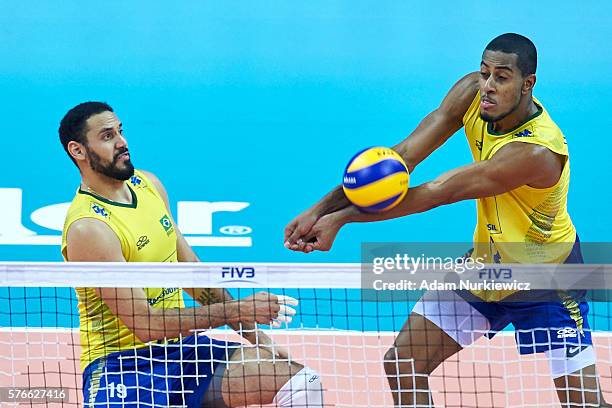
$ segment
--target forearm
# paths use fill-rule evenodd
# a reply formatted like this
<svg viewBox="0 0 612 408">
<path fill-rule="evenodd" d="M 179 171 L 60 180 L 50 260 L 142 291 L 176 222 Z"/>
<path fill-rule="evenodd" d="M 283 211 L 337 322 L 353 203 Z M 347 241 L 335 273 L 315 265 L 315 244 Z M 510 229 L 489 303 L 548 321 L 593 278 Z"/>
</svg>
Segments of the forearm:
<svg viewBox="0 0 612 408">
<path fill-rule="evenodd" d="M 440 206 L 464 200 L 491 196 L 511 190 L 511 186 L 489 175 L 496 173 L 487 162 L 483 161 L 456 168 L 443 174 L 434 180 L 415 187 L 410 188 L 401 203 L 389 211 L 378 213 L 363 213 L 354 208 L 347 208 L 340 215 L 344 222 L 365 222 L 378 221 L 397 218 L 411 214 L 424 212 Z"/>
<path fill-rule="evenodd" d="M 233 298 L 227 290 L 223 288 L 185 288 L 184 290 L 199 303 L 202 305 L 211 305 L 217 303 L 221 303 L 227 301 L 233 300 Z"/>
<path fill-rule="evenodd" d="M 439 187 L 434 184 L 436 182 L 429 182 L 410 189 L 400 204 L 388 211 L 377 213 L 368 213 L 359 211 L 356 207 L 352 206 L 342 210 L 339 215 L 343 223 L 356 222 L 369 222 L 387 220 L 402 217 L 408 215 L 427 211 L 445 203 L 444 195 L 440 193 Z"/>
<path fill-rule="evenodd" d="M 203 305 L 207 305 L 216 303 L 229 301 L 233 299 L 232 295 L 224 288 L 193 288 L 185 290 L 197 301 Z M 245 339 L 254 344 L 257 341 L 256 334 L 257 325 L 253 322 L 233 322 L 228 324 L 231 328 L 242 335 Z"/>
<path fill-rule="evenodd" d="M 227 324 L 237 324 L 240 318 L 239 304 L 236 300 L 224 303 L 220 303 L 192 308 L 176 308 L 166 309 L 149 307 L 147 316 L 134 316 L 133 326 L 131 329 L 141 341 L 145 342 L 167 338 L 175 338 L 181 335 L 187 336 L 192 334 L 195 329 L 206 329 L 224 326 Z"/>
<path fill-rule="evenodd" d="M 351 205 L 345 195 L 341 185 L 339 185 L 327 194 L 318 202 L 312 207 L 308 210 L 318 217 L 341 210 Z"/>
</svg>

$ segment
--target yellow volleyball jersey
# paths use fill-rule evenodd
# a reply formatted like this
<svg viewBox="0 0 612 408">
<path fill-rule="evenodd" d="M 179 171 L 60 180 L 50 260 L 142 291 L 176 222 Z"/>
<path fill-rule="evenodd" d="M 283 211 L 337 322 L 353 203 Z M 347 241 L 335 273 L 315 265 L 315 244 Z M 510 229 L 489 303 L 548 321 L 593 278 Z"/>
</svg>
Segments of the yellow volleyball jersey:
<svg viewBox="0 0 612 408">
<path fill-rule="evenodd" d="M 475 162 L 491 159 L 498 150 L 509 143 L 531 143 L 543 146 L 560 155 L 567 157 L 561 176 L 557 183 L 552 187 L 540 189 L 525 185 L 503 194 L 477 199 L 477 223 L 474 235 L 474 250 L 473 257 L 484 257 L 487 263 L 563 263 L 569 254 L 576 239 L 576 231 L 567 210 L 567 198 L 570 176 L 570 166 L 568 148 L 563 134 L 537 99 L 533 98 L 539 110 L 523 123 L 511 130 L 501 133 L 495 132 L 490 124 L 481 120 L 479 109 L 481 95 L 477 94 L 463 118 L 463 122 L 467 138 Z M 489 301 L 498 301 L 508 296 L 515 291 L 473 292 L 483 299 Z"/>
<path fill-rule="evenodd" d="M 66 234 L 72 223 L 82 218 L 94 218 L 107 224 L 115 233 L 120 241 L 123 255 L 127 262 L 177 262 L 177 239 L 174 227 L 162 198 L 154 186 L 141 171 L 137 171 L 126 183 L 132 195 L 132 204 L 127 204 L 114 202 L 87 191 L 78 190 L 67 213 L 62 235 L 62 254 L 65 260 L 67 252 Z M 80 320 L 81 364 L 83 370 L 93 361 L 108 354 L 126 349 L 145 346 L 142 342 L 114 315 L 93 288 L 76 288 Z M 149 304 L 157 308 L 171 308 L 184 307 L 182 291 L 180 288 L 144 288 Z"/>
</svg>

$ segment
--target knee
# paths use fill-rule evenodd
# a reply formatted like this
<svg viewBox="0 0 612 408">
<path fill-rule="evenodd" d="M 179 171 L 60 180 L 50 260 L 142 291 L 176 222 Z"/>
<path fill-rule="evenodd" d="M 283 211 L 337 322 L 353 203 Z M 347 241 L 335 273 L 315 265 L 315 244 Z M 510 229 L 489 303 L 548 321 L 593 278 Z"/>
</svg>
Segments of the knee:
<svg viewBox="0 0 612 408">
<path fill-rule="evenodd" d="M 302 370 L 289 379 L 289 381 L 279 389 L 273 400 L 274 404 L 279 407 L 293 407 L 297 406 L 311 408 L 323 408 L 323 387 L 319 373 L 305 366 Z"/>
<path fill-rule="evenodd" d="M 434 359 L 432 360 L 421 357 L 424 356 L 431 355 L 431 351 L 429 353 L 425 350 L 420 350 L 412 346 L 405 346 L 399 347 L 394 345 L 385 352 L 384 359 L 384 367 L 387 375 L 407 374 L 412 373 L 429 374 L 440 364 Z"/>
</svg>

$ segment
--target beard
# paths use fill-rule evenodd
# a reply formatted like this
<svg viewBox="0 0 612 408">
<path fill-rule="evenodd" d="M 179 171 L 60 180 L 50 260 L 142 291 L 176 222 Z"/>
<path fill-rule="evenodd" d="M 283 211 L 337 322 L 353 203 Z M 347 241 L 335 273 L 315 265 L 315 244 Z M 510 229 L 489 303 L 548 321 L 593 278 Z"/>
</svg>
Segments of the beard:
<svg viewBox="0 0 612 408">
<path fill-rule="evenodd" d="M 118 156 L 128 151 L 124 149 L 116 153 L 111 163 L 104 163 L 101 157 L 94 152 L 93 150 L 87 149 L 87 152 L 90 158 L 90 165 L 91 169 L 110 178 L 122 181 L 127 180 L 134 175 L 134 167 L 130 160 L 125 161 L 123 169 L 118 166 Z"/>
<path fill-rule="evenodd" d="M 507 112 L 494 116 L 484 113 L 480 112 L 480 118 L 484 121 L 488 123 L 498 122 L 514 112 L 515 112 L 520 104 L 520 98 L 515 105 L 510 109 Z"/>
<path fill-rule="evenodd" d="M 493 123 L 502 120 L 514 111 L 514 109 L 511 110 L 505 113 L 495 116 L 489 115 L 485 113 L 480 113 L 480 118 L 485 122 L 489 123 Z"/>
</svg>

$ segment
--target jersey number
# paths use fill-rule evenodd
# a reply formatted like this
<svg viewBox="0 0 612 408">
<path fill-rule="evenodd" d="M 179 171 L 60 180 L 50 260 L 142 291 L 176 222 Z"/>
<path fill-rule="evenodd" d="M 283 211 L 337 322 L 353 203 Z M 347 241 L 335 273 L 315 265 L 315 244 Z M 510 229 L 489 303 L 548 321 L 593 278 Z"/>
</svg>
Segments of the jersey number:
<svg viewBox="0 0 612 408">
<path fill-rule="evenodd" d="M 116 386 L 114 382 L 110 382 L 112 383 L 109 383 L 107 389 L 108 395 L 110 398 L 114 398 L 116 392 L 117 397 L 123 399 L 125 399 L 127 395 L 127 388 L 124 384 L 120 383 L 119 382 Z"/>
</svg>

